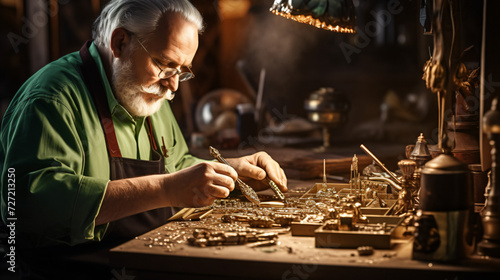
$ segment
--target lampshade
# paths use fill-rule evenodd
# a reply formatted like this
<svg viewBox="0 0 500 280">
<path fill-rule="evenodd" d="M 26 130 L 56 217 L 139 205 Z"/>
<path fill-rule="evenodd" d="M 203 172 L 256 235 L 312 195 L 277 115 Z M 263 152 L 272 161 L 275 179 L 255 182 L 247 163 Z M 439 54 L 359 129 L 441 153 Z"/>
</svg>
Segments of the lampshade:
<svg viewBox="0 0 500 280">
<path fill-rule="evenodd" d="M 356 20 L 355 9 L 352 0 L 275 0 L 270 10 L 274 14 L 303 23 L 309 24 L 318 28 L 322 28 L 327 30 L 345 33 L 355 33 Z"/>
</svg>

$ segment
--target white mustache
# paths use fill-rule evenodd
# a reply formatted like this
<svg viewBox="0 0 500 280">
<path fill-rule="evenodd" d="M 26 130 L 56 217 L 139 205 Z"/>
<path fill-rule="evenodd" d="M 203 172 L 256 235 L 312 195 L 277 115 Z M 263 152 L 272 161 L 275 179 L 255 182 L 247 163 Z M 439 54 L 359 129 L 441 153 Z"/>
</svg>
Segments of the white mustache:
<svg viewBox="0 0 500 280">
<path fill-rule="evenodd" d="M 161 88 L 160 85 L 156 84 L 151 84 L 153 85 L 147 86 L 141 85 L 141 90 L 146 93 L 155 95 L 162 96 L 166 94 L 166 91 L 168 91 L 168 89 Z"/>
<path fill-rule="evenodd" d="M 143 85 L 141 85 L 141 90 L 145 93 L 155 95 L 161 97 L 166 96 L 166 99 L 171 100 L 174 98 L 175 94 L 170 90 L 157 84 L 153 84 L 147 87 Z"/>
</svg>

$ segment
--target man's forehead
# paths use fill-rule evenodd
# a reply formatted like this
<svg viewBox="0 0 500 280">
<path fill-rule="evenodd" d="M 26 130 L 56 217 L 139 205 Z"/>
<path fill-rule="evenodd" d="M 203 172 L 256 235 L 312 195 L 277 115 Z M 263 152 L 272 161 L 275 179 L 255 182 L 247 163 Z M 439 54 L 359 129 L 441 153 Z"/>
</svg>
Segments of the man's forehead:
<svg viewBox="0 0 500 280">
<path fill-rule="evenodd" d="M 157 27 L 148 40 L 153 51 L 159 56 L 167 60 L 175 62 L 181 62 L 176 60 L 180 58 L 184 64 L 186 59 L 191 60 L 197 50 L 198 44 L 198 30 L 194 24 L 186 20 L 182 15 L 175 13 L 169 13 L 161 18 Z"/>
<path fill-rule="evenodd" d="M 161 16 L 158 21 L 157 25 L 153 33 L 157 35 L 163 36 L 167 36 L 185 24 L 193 24 L 187 20 L 182 14 L 175 12 L 168 12 Z"/>
<path fill-rule="evenodd" d="M 163 15 L 158 22 L 157 26 L 151 35 L 150 41 L 155 41 L 159 43 L 167 43 L 167 41 L 178 38 L 182 35 L 186 39 L 197 39 L 198 35 L 198 32 L 195 24 L 190 22 L 186 19 L 179 13 L 168 13 Z M 187 36 L 193 36 L 191 38 Z"/>
</svg>

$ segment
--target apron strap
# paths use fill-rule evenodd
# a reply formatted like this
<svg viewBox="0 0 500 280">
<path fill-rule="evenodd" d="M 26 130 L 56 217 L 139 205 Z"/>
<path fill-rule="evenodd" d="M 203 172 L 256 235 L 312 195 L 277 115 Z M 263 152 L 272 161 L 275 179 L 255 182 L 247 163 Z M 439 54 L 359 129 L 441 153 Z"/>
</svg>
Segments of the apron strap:
<svg viewBox="0 0 500 280">
<path fill-rule="evenodd" d="M 118 144 L 114 127 L 110 111 L 106 99 L 106 93 L 99 74 L 97 66 L 90 53 L 89 48 L 92 42 L 89 40 L 84 44 L 80 50 L 80 55 L 83 61 L 82 72 L 84 80 L 91 94 L 97 109 L 105 134 L 107 147 L 111 157 L 122 157 Z"/>
</svg>

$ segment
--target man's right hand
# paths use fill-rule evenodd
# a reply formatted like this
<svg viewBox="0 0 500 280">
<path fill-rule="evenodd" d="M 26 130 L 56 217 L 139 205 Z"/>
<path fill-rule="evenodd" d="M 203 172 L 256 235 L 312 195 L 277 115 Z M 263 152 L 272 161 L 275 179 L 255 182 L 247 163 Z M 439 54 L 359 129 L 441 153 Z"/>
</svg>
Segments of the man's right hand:
<svg viewBox="0 0 500 280">
<path fill-rule="evenodd" d="M 211 205 L 215 199 L 227 197 L 234 188 L 234 182 L 238 176 L 236 172 L 232 167 L 216 162 L 204 162 L 170 174 L 160 174 L 110 181 L 108 184 L 104 198 L 96 220 L 97 225 L 106 223 L 131 215 L 158 208 L 171 206 L 178 207 L 199 207 Z"/>
<path fill-rule="evenodd" d="M 226 198 L 235 187 L 235 181 L 239 176 L 232 167 L 218 162 L 204 162 L 184 169 L 174 173 L 166 175 L 164 186 L 166 193 L 166 199 L 169 205 L 181 207 L 199 207 L 211 205 L 215 199 Z"/>
</svg>

